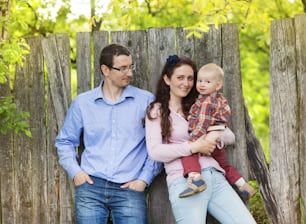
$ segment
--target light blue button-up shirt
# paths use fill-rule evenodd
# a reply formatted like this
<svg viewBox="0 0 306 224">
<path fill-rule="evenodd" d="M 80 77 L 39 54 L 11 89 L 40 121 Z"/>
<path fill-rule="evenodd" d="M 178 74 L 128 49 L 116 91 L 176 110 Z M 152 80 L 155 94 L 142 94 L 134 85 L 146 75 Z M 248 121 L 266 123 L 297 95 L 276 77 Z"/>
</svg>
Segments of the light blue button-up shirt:
<svg viewBox="0 0 306 224">
<path fill-rule="evenodd" d="M 103 95 L 101 87 L 103 83 L 102 81 L 100 86 L 94 89 L 81 94 L 75 98 L 68 111 L 62 128 L 57 136 L 55 145 L 58 151 L 59 162 L 67 172 L 71 179 L 82 170 L 90 175 L 118 183 L 124 183 L 136 179 L 144 180 L 149 185 L 155 176 L 161 171 L 162 164 L 149 159 L 147 152 L 145 138 L 145 130 L 142 124 L 142 120 L 145 116 L 146 108 L 154 97 L 152 93 L 132 86 L 127 86 L 124 90 L 118 102 L 114 103 L 107 100 Z M 84 142 L 85 148 L 81 158 L 81 165 L 76 161 L 77 155 L 76 149 L 80 144 L 80 136 L 83 131 L 84 135 Z"/>
</svg>

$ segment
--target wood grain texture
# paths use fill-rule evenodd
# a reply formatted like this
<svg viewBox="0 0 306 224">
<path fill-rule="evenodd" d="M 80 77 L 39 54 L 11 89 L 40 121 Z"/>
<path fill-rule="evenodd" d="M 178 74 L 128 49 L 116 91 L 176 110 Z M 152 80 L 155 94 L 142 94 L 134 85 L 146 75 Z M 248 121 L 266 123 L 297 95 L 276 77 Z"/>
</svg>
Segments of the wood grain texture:
<svg viewBox="0 0 306 224">
<path fill-rule="evenodd" d="M 296 134 L 298 126 L 297 120 L 298 116 L 298 110 L 297 92 L 295 89 L 297 85 L 296 72 L 296 60 L 295 37 L 294 21 L 291 19 L 284 19 L 276 22 L 272 22 L 271 27 L 271 52 L 270 63 L 271 63 L 270 90 L 270 172 L 274 193 L 284 219 L 285 223 L 299 223 L 299 171 L 299 159 L 298 134 Z"/>
<path fill-rule="evenodd" d="M 299 129 L 298 127 L 299 139 L 299 153 L 300 175 L 300 182 L 301 206 L 301 216 L 305 218 L 302 221 L 302 223 L 306 223 L 306 191 L 303 189 L 306 189 L 306 152 L 305 148 L 306 142 L 306 90 L 306 50 L 305 52 L 306 46 L 306 14 L 298 15 L 295 18 L 296 44 L 296 50 L 297 78 L 297 82 L 298 102 L 299 108 L 298 115 L 299 113 L 298 121 Z"/>
</svg>

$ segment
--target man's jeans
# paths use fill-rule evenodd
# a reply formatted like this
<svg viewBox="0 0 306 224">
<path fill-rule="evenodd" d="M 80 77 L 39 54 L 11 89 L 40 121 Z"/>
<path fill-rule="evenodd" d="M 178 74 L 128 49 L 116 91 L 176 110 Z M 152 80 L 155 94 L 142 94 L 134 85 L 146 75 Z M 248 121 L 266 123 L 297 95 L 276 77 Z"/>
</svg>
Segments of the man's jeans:
<svg viewBox="0 0 306 224">
<path fill-rule="evenodd" d="M 91 177 L 94 183 L 93 185 L 86 183 L 76 187 L 75 198 L 76 224 L 106 224 L 110 213 L 111 213 L 113 224 L 147 224 L 147 213 L 145 192 L 139 192 L 129 189 L 120 189 L 121 184 L 110 182 L 100 178 Z"/>
</svg>

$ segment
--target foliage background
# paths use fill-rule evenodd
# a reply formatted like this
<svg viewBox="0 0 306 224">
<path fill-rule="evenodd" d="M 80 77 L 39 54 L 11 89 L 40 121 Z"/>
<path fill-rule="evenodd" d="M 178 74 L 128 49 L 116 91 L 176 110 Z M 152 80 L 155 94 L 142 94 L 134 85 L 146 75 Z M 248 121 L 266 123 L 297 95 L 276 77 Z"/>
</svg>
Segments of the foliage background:
<svg viewBox="0 0 306 224">
<path fill-rule="evenodd" d="M 71 48 L 72 74 L 75 74 L 75 37 L 77 32 L 100 30 L 146 30 L 151 27 L 183 27 L 190 31 L 189 35 L 199 36 L 199 31 L 206 31 L 209 24 L 213 24 L 217 27 L 219 23 L 237 23 L 239 27 L 243 92 L 256 134 L 262 145 L 268 163 L 269 161 L 269 55 L 270 21 L 285 18 L 291 18 L 306 11 L 306 0 L 271 0 L 267 1 L 257 0 L 126 0 L 64 0 L 60 1 L 46 0 L 4 0 L 0 5 L 2 11 L 0 21 L 1 38 L 0 43 L 0 83 L 8 83 L 13 89 L 14 77 L 14 67 L 16 63 L 22 65 L 23 57 L 29 50 L 22 38 L 38 35 L 46 36 L 52 33 L 69 33 L 71 40 Z M 28 116 L 26 112 L 19 112 L 10 96 L 0 102 L 0 130 L 3 135 L 10 129 L 30 135 L 25 122 Z M 251 201 L 251 210 L 259 223 L 268 223 L 259 195 Z M 83 5 L 82 13 L 74 11 L 75 6 L 79 4 Z M 73 96 L 76 96 L 76 79 L 72 77 L 74 88 Z"/>
<path fill-rule="evenodd" d="M 270 22 L 276 19 L 292 17 L 305 11 L 305 0 L 300 1 L 294 0 L 272 0 L 268 1 L 254 0 L 146 0 L 139 1 L 135 0 L 112 0 L 108 1 L 98 0 L 64 0 L 60 1 L 44 0 L 20 0 L 11 2 L 9 22 L 6 23 L 11 38 L 18 39 L 36 35 L 41 35 L 45 36 L 51 33 L 68 33 L 71 37 L 72 63 L 75 67 L 75 36 L 76 32 L 100 30 L 145 30 L 151 27 L 183 27 L 190 31 L 190 35 L 199 35 L 199 31 L 206 31 L 209 23 L 217 26 L 221 23 L 237 23 L 239 27 L 243 92 L 257 136 L 260 140 L 265 150 L 266 160 L 270 161 L 268 152 L 269 140 L 269 52 Z M 75 4 L 81 4 L 85 6 L 81 13 L 73 11 Z M 15 52 L 16 54 L 21 56 L 23 52 Z M 16 62 L 11 60 L 12 64 Z"/>
</svg>

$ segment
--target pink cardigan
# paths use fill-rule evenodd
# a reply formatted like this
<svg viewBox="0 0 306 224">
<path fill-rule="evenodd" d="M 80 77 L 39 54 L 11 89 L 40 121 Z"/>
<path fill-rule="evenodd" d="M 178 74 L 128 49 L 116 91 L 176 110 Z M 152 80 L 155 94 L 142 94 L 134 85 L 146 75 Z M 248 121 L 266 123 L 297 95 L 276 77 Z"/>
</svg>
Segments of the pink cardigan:
<svg viewBox="0 0 306 224">
<path fill-rule="evenodd" d="M 151 159 L 156 161 L 163 162 L 167 176 L 167 181 L 168 187 L 172 181 L 179 177 L 183 177 L 183 167 L 181 162 L 180 157 L 187 156 L 191 154 L 189 149 L 188 142 L 189 137 L 188 130 L 188 123 L 181 115 L 170 109 L 171 110 L 170 117 L 171 117 L 173 130 L 171 135 L 169 144 L 162 141 L 160 122 L 160 114 L 159 110 L 160 106 L 156 104 L 153 109 L 151 113 L 152 117 L 156 118 L 151 121 L 146 117 L 145 125 L 146 131 L 146 141 L 148 153 Z M 221 168 L 216 160 L 209 156 L 201 156 L 199 159 L 202 169 L 210 167 L 214 167 L 224 173 L 225 171 Z M 225 145 L 232 144 L 235 140 L 235 136 L 229 129 L 221 134 L 221 140 Z"/>
</svg>

